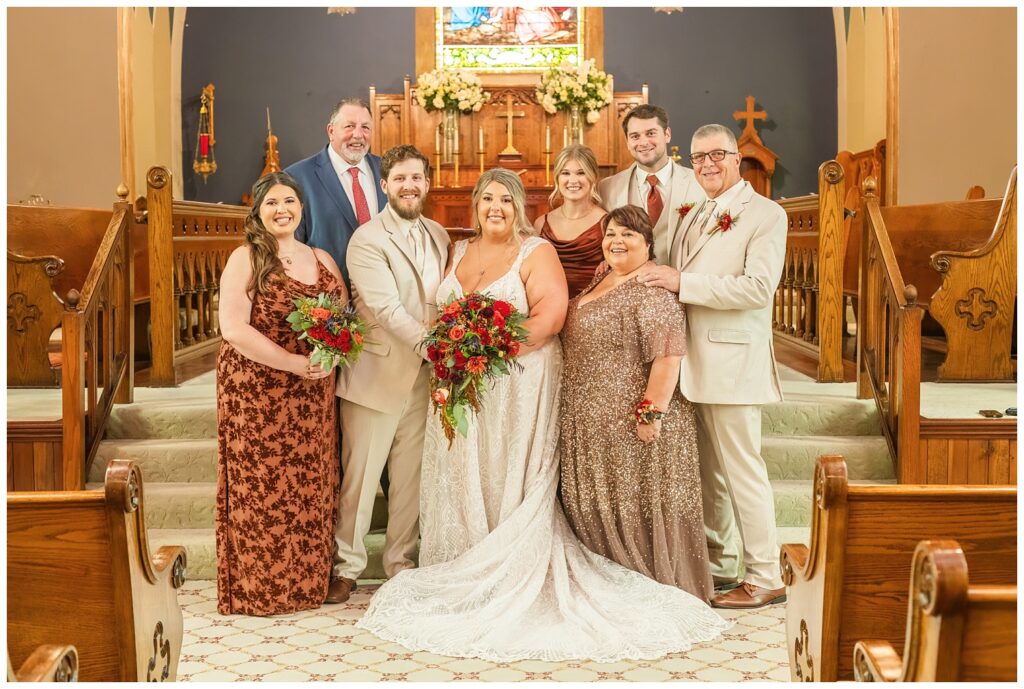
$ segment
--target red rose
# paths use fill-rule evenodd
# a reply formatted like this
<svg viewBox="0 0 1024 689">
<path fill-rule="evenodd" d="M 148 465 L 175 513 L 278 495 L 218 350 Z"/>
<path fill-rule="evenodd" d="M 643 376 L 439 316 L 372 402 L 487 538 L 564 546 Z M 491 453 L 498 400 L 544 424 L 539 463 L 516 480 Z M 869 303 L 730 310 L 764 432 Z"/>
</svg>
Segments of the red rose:
<svg viewBox="0 0 1024 689">
<path fill-rule="evenodd" d="M 454 353 L 454 358 L 455 366 L 456 370 L 460 370 L 464 369 L 467 362 L 467 357 L 461 352 L 463 351 L 457 349 Z"/>
<path fill-rule="evenodd" d="M 449 377 L 449 373 L 447 367 L 441 362 L 436 362 L 434 366 L 434 370 L 435 376 L 439 379 L 444 380 Z"/>
<path fill-rule="evenodd" d="M 459 341 L 464 337 L 466 333 L 465 328 L 459 325 L 455 325 L 450 328 L 448 332 L 449 338 L 454 341 Z"/>
<path fill-rule="evenodd" d="M 510 356 L 514 357 L 518 355 L 520 350 L 520 343 L 517 341 L 513 341 L 508 344 L 508 352 Z"/>
<path fill-rule="evenodd" d="M 346 329 L 342 329 L 338 335 L 341 341 L 348 343 L 351 342 L 352 337 L 350 331 Z"/>
<path fill-rule="evenodd" d="M 496 312 L 494 316 L 493 322 L 496 327 L 501 328 L 505 328 L 505 319 L 501 313 Z"/>
<path fill-rule="evenodd" d="M 467 301 L 466 305 L 469 310 L 475 311 L 479 309 L 483 305 L 477 298 L 472 298 Z"/>
<path fill-rule="evenodd" d="M 683 204 L 677 209 L 678 214 L 681 219 L 685 218 L 688 213 L 693 209 L 695 204 L 691 202 Z"/>
<path fill-rule="evenodd" d="M 492 344 L 492 338 L 490 334 L 485 330 L 479 334 L 480 338 L 481 345 L 487 346 Z"/>
<path fill-rule="evenodd" d="M 729 230 L 732 224 L 733 220 L 731 216 L 728 212 L 724 212 L 719 218 L 718 225 L 722 232 Z"/>
<path fill-rule="evenodd" d="M 496 301 L 493 305 L 495 312 L 499 313 L 504 317 L 508 317 L 512 310 L 512 305 L 505 301 Z"/>
<path fill-rule="evenodd" d="M 435 362 L 439 361 L 441 357 L 438 349 L 439 348 L 433 345 L 429 345 L 427 349 L 428 358 L 431 362 Z"/>
<path fill-rule="evenodd" d="M 347 341 L 339 343 L 338 347 L 343 354 L 348 354 L 351 349 L 351 343 Z"/>
<path fill-rule="evenodd" d="M 453 317 L 458 315 L 462 312 L 462 308 L 461 304 L 457 301 L 450 303 L 444 310 L 443 313 L 444 315 L 453 316 Z"/>
</svg>

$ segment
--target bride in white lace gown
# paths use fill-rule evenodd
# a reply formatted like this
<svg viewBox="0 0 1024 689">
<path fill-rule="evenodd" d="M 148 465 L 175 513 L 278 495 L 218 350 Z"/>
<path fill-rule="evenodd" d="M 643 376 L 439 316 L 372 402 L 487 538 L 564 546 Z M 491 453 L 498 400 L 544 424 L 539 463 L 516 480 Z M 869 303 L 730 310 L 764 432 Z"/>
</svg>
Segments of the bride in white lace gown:
<svg viewBox="0 0 1024 689">
<path fill-rule="evenodd" d="M 609 661 L 656 658 L 717 637 L 729 625 L 697 597 L 629 570 L 583 548 L 569 527 L 556 494 L 559 478 L 557 446 L 561 348 L 557 337 L 567 305 L 567 287 L 555 251 L 545 240 L 531 236 L 523 214 L 525 191 L 516 175 L 500 168 L 484 173 L 473 193 L 473 205 L 481 237 L 455 244 L 451 268 L 438 289 L 439 302 L 477 290 L 507 301 L 529 316 L 530 340 L 519 359 L 524 370 L 497 379 L 487 391 L 466 439 L 458 435 L 450 451 L 436 416 L 428 417 L 422 469 L 420 568 L 402 571 L 379 588 L 358 626 L 411 649 L 503 662 L 521 659 Z"/>
</svg>

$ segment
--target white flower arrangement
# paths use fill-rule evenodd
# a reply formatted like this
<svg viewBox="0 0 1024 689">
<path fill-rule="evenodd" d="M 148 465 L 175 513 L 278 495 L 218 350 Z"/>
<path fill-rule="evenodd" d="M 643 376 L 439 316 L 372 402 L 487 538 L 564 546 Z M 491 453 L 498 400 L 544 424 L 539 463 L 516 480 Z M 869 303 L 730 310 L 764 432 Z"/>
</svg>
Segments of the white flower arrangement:
<svg viewBox="0 0 1024 689">
<path fill-rule="evenodd" d="M 439 69 L 419 75 L 417 79 L 417 99 L 420 105 L 428 111 L 451 109 L 455 109 L 463 113 L 478 112 L 489 97 L 489 93 L 484 91 L 480 79 L 471 73 Z"/>
<path fill-rule="evenodd" d="M 568 110 L 575 106 L 586 113 L 586 120 L 590 125 L 598 121 L 600 110 L 612 102 L 612 94 L 607 73 L 594 67 L 594 59 L 587 59 L 578 67 L 566 62 L 551 68 L 544 74 L 536 94 L 544 110 L 550 114 L 554 114 L 559 110 Z"/>
</svg>

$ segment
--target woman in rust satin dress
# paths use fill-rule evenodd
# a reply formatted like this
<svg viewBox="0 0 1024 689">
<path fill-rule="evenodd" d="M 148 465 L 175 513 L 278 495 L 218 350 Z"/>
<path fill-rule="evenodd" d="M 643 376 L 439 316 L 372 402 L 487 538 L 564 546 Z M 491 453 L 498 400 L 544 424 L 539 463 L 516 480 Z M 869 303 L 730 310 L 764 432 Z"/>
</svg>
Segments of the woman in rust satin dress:
<svg viewBox="0 0 1024 689">
<path fill-rule="evenodd" d="M 326 252 L 302 244 L 293 236 L 302 214 L 302 191 L 288 174 L 277 172 L 262 177 L 253 187 L 253 208 L 246 222 L 246 243 L 232 253 L 221 276 L 220 321 L 223 340 L 217 362 L 218 474 L 216 517 L 218 611 L 222 614 L 273 615 L 320 607 L 330 578 L 339 474 L 334 370 L 310 365 L 311 346 L 285 322 L 296 297 L 328 293 L 343 301 L 348 299 L 338 266 Z"/>
<path fill-rule="evenodd" d="M 555 247 L 567 279 L 570 300 L 590 284 L 596 269 L 603 259 L 601 221 L 605 215 L 597 189 L 597 161 L 591 149 L 580 144 L 571 144 L 562 150 L 556 158 L 554 170 L 556 183 L 549 200 L 552 211 L 537 218 L 533 225 L 540 235 Z"/>
</svg>

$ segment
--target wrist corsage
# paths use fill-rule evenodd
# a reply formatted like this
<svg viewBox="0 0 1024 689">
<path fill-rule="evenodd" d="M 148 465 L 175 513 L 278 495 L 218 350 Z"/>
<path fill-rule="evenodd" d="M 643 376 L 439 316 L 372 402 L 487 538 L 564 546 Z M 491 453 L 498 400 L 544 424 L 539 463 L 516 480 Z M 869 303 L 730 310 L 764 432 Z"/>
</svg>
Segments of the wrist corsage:
<svg viewBox="0 0 1024 689">
<path fill-rule="evenodd" d="M 653 424 L 664 417 L 664 412 L 658 409 L 650 399 L 645 398 L 635 409 L 635 415 L 637 422 L 643 425 L 649 425 Z"/>
</svg>

